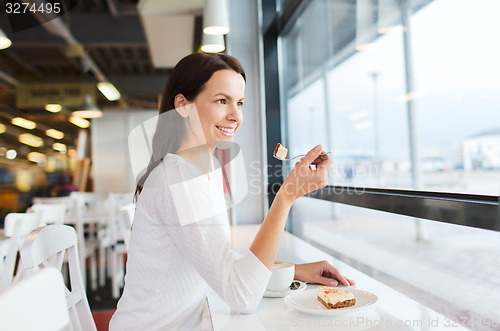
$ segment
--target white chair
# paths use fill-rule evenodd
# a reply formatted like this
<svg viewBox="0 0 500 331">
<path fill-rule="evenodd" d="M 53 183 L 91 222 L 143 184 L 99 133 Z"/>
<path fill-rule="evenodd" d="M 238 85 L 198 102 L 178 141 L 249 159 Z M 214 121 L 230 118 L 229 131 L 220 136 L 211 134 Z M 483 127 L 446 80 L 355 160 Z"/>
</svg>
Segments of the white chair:
<svg viewBox="0 0 500 331">
<path fill-rule="evenodd" d="M 65 219 L 68 208 L 68 204 L 49 204 L 37 203 L 29 207 L 27 211 L 37 213 L 40 215 L 40 219 L 42 223 L 47 224 L 64 224 Z"/>
<path fill-rule="evenodd" d="M 2 330 L 17 331 L 50 331 L 61 330 L 68 326 L 70 321 L 69 316 L 66 299 L 64 282 L 59 271 L 54 268 L 45 268 L 45 269 L 19 281 L 0 294 L 0 323 Z"/>
<path fill-rule="evenodd" d="M 111 264 L 112 296 L 115 299 L 119 297 L 121 288 L 124 284 L 125 269 L 124 266 L 124 258 L 128 251 L 130 239 L 132 223 L 134 218 L 135 210 L 135 205 L 133 202 L 119 208 L 117 227 L 117 233 L 113 240 L 114 243 L 111 248 Z"/>
<path fill-rule="evenodd" d="M 78 255 L 78 247 L 77 236 L 74 228 L 66 225 L 50 225 L 45 227 L 34 230 L 28 236 L 21 250 L 21 260 L 26 276 L 32 275 L 41 269 L 48 267 L 54 267 L 60 271 L 66 254 L 68 259 L 71 290 L 66 289 L 67 308 L 69 312 L 72 330 L 87 331 L 97 331 L 88 302 L 80 268 L 80 261 Z"/>
<path fill-rule="evenodd" d="M 99 268 L 100 272 L 99 277 L 99 282 L 101 286 L 105 286 L 106 276 L 106 269 L 108 275 L 112 280 L 116 278 L 115 271 L 116 270 L 113 265 L 113 245 L 117 242 L 118 225 L 117 225 L 119 209 L 120 207 L 133 201 L 133 193 L 109 193 L 104 208 L 107 208 L 108 214 L 105 222 L 101 222 L 98 231 L 99 249 L 100 263 Z"/>
<path fill-rule="evenodd" d="M 15 276 L 15 269 L 18 253 L 27 235 L 34 229 L 42 225 L 38 214 L 30 213 L 10 213 L 6 215 L 4 225 L 4 236 L 7 238 L 2 241 L 0 248 L 0 291 L 6 289 L 13 281 L 18 279 L 22 273 L 22 269 L 18 267 L 18 271 Z"/>
<path fill-rule="evenodd" d="M 124 242 L 127 252 L 130 245 L 130 241 L 131 231 L 135 215 L 135 209 L 136 207 L 134 203 L 130 203 L 120 208 L 120 215 L 118 224 L 119 226 L 119 232 Z"/>
<path fill-rule="evenodd" d="M 90 284 L 92 290 L 97 290 L 97 262 L 96 255 L 98 247 L 98 239 L 95 237 L 94 228 L 89 220 L 85 219 L 85 213 L 86 201 L 78 195 L 73 195 L 65 197 L 34 197 L 32 201 L 34 205 L 44 204 L 57 205 L 65 205 L 67 208 L 64 223 L 69 224 L 75 227 L 77 235 L 80 254 L 80 264 L 84 279 L 84 284 L 87 285 L 87 276 L 86 259 L 88 258 L 90 262 Z M 85 231 L 85 225 L 87 224 L 91 227 L 86 236 Z M 79 192 L 71 192 L 74 193 L 81 193 Z"/>
<path fill-rule="evenodd" d="M 72 192 L 70 196 L 76 200 L 79 207 L 82 212 L 83 221 L 91 226 L 90 232 L 87 233 L 87 240 L 90 239 L 95 243 L 95 248 L 98 252 L 99 258 L 99 285 L 104 287 L 106 278 L 106 258 L 105 249 L 106 233 L 108 225 L 112 218 L 111 205 L 109 199 L 109 193 L 93 192 Z"/>
</svg>

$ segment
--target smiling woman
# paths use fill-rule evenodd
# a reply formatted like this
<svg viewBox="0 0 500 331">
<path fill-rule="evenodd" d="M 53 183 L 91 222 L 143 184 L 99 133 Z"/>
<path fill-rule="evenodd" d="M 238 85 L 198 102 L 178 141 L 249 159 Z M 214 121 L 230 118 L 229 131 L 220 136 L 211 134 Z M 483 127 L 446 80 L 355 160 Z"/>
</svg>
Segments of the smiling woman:
<svg viewBox="0 0 500 331">
<path fill-rule="evenodd" d="M 331 162 L 328 156 L 320 156 L 321 146 L 312 149 L 292 170 L 278 193 L 249 250 L 240 255 L 230 248 L 230 232 L 222 178 L 223 171 L 213 156 L 214 148 L 227 146 L 243 122 L 242 108 L 245 88 L 245 74 L 239 61 L 228 55 L 199 53 L 190 55 L 181 60 L 173 70 L 165 88 L 157 126 L 153 140 L 153 152 L 146 172 L 139 180 L 136 193 L 137 205 L 130 242 L 124 291 L 110 325 L 110 330 L 199 330 L 206 296 L 211 288 L 237 312 L 251 313 L 255 310 L 265 292 L 276 256 L 279 242 L 292 204 L 299 197 L 326 185 L 326 178 Z M 340 282 L 348 286 L 354 284 L 324 260 L 321 262 L 295 265 L 294 279 L 334 286 Z M 313 171 L 311 164 L 317 165 Z"/>
</svg>

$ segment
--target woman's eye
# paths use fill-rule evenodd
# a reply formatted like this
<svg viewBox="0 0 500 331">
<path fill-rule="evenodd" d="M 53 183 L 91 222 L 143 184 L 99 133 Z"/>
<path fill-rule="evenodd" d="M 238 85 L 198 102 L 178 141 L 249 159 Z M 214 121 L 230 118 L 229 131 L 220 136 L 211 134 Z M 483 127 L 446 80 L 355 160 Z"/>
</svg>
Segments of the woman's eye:
<svg viewBox="0 0 500 331">
<path fill-rule="evenodd" d="M 227 103 L 225 99 L 220 99 L 216 101 L 221 104 L 226 104 Z"/>
<path fill-rule="evenodd" d="M 241 107 L 243 107 L 244 103 L 242 102 L 238 102 L 238 106 Z"/>
</svg>

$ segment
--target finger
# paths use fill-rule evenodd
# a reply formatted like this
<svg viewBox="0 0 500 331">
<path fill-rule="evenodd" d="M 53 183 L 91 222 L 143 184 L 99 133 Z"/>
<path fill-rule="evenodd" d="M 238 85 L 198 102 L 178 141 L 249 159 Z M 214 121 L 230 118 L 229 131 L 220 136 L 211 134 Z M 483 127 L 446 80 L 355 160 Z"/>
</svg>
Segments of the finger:
<svg viewBox="0 0 500 331">
<path fill-rule="evenodd" d="M 342 284 L 346 286 L 350 286 L 351 285 L 349 281 L 339 272 L 337 271 L 336 277 Z"/>
<path fill-rule="evenodd" d="M 303 163 L 307 165 L 308 166 L 312 164 L 314 160 L 316 160 L 321 152 L 322 150 L 322 149 L 321 145 L 318 145 L 312 149 L 301 159 L 300 163 Z"/>
<path fill-rule="evenodd" d="M 326 277 L 321 277 L 321 276 L 317 278 L 316 282 L 323 285 L 327 286 L 331 286 L 334 287 L 338 285 L 338 281 L 334 279 Z"/>
<path fill-rule="evenodd" d="M 348 278 L 346 278 L 348 281 L 350 285 L 351 286 L 352 286 L 356 285 L 355 281 Z"/>
<path fill-rule="evenodd" d="M 343 284 L 347 286 L 350 286 L 350 282 L 344 277 L 340 271 L 339 271 L 334 267 L 330 265 L 327 266 L 327 271 L 339 281 Z"/>
<path fill-rule="evenodd" d="M 329 159 L 328 155 L 326 154 L 321 154 L 311 163 L 314 164 L 318 164 Z M 324 153 L 323 151 L 320 153 Z"/>
<path fill-rule="evenodd" d="M 316 164 L 316 168 L 320 173 L 324 174 L 328 173 L 329 170 L 333 162 L 332 158 L 326 156 L 326 159 Z"/>
</svg>

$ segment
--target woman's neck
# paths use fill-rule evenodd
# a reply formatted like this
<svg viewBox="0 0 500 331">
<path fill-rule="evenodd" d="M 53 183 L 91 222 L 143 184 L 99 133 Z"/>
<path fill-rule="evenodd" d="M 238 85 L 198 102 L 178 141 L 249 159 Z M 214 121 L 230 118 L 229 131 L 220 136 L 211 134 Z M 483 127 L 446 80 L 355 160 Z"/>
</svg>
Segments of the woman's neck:
<svg viewBox="0 0 500 331">
<path fill-rule="evenodd" d="M 180 156 L 190 163 L 195 166 L 204 174 L 207 174 L 214 169 L 212 169 L 212 161 L 214 148 L 213 148 L 208 144 L 198 146 L 185 149 L 182 149 L 182 143 L 181 147 L 175 154 Z"/>
</svg>

